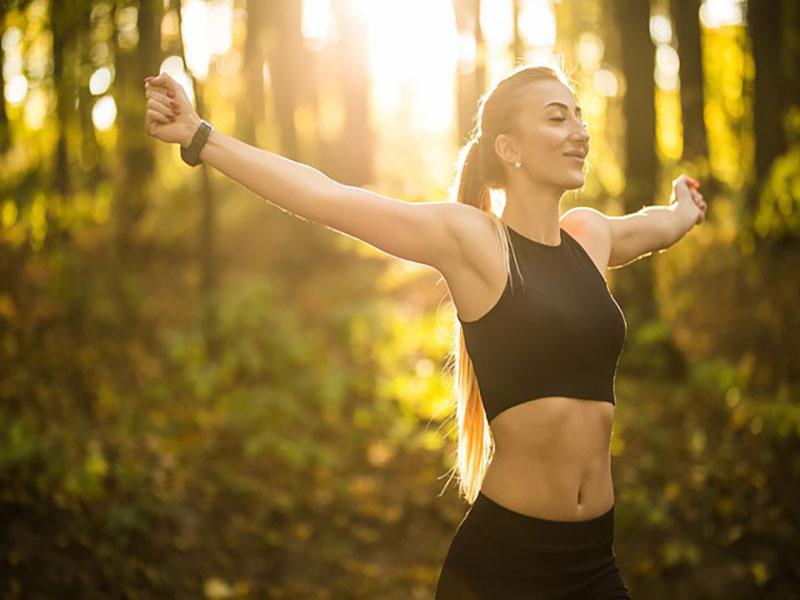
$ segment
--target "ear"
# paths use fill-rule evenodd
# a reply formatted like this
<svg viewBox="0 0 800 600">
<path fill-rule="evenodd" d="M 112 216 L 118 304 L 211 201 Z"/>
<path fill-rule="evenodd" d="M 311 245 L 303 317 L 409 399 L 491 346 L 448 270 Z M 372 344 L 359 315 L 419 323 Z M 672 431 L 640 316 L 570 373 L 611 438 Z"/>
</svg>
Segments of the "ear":
<svg viewBox="0 0 800 600">
<path fill-rule="evenodd" d="M 505 162 L 512 164 L 520 157 L 518 152 L 515 138 L 509 134 L 500 134 L 496 136 L 494 143 L 494 149 L 500 159 Z"/>
</svg>

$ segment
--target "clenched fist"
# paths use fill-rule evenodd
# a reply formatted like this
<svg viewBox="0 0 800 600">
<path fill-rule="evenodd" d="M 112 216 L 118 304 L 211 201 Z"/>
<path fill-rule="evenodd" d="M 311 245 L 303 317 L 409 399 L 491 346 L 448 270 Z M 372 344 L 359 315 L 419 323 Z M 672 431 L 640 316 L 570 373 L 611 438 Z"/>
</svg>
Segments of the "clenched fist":
<svg viewBox="0 0 800 600">
<path fill-rule="evenodd" d="M 145 78 L 146 113 L 145 118 L 145 129 L 148 134 L 167 143 L 178 143 L 185 147 L 188 146 L 201 121 L 199 117 L 195 112 L 182 86 L 164 71 L 158 75 Z"/>
<path fill-rule="evenodd" d="M 703 195 L 699 192 L 700 182 L 685 175 L 681 175 L 672 181 L 672 188 L 671 203 L 677 203 L 677 208 L 678 213 L 685 217 L 690 228 L 699 223 L 704 222 L 707 205 L 703 198 Z"/>
</svg>

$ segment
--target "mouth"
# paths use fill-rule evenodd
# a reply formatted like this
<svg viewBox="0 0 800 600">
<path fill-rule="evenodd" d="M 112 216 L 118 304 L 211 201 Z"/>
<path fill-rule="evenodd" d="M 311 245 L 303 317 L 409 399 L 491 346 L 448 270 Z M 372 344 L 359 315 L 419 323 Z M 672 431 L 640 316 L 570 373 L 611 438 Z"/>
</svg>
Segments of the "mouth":
<svg viewBox="0 0 800 600">
<path fill-rule="evenodd" d="M 585 160 L 585 156 L 578 155 L 572 154 L 565 154 L 566 157 L 574 160 L 582 164 Z"/>
<path fill-rule="evenodd" d="M 588 154 L 588 150 L 579 150 L 577 149 L 572 151 L 564 153 L 564 155 L 571 158 L 575 158 L 579 160 L 584 161 Z"/>
</svg>

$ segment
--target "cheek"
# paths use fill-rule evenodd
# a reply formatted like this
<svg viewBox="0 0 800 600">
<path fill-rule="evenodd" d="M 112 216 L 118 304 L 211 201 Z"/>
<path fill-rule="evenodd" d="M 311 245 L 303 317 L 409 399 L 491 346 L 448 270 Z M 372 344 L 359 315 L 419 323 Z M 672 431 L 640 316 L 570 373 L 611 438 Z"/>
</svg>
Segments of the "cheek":
<svg viewBox="0 0 800 600">
<path fill-rule="evenodd" d="M 535 163 L 550 162 L 561 159 L 564 147 L 567 142 L 563 133 L 559 131 L 557 127 L 552 127 L 542 126 L 533 129 L 526 145 L 526 152 L 530 157 L 531 161 Z"/>
</svg>

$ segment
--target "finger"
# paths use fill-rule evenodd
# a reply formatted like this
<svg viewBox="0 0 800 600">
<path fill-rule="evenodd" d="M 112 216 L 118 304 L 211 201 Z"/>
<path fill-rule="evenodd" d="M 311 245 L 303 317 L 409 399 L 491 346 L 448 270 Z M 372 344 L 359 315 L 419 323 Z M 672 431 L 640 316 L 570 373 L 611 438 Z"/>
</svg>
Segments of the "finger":
<svg viewBox="0 0 800 600">
<path fill-rule="evenodd" d="M 150 83 L 156 85 L 162 86 L 168 90 L 175 92 L 177 91 L 178 85 L 176 81 L 166 72 L 163 72 L 150 79 Z"/>
<path fill-rule="evenodd" d="M 155 99 L 152 98 L 147 101 L 147 107 L 167 116 L 171 116 L 173 112 L 171 107 Z"/>
<path fill-rule="evenodd" d="M 174 122 L 173 118 L 163 114 L 153 109 L 148 109 L 146 112 L 146 118 L 150 120 L 156 121 L 160 123 L 167 124 Z"/>
<path fill-rule="evenodd" d="M 150 89 L 145 93 L 145 97 L 148 99 L 152 98 L 157 100 L 165 105 L 169 105 L 171 100 L 169 96 L 162 92 L 158 91 L 154 89 Z"/>
</svg>

